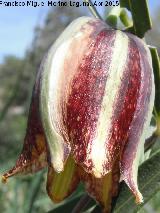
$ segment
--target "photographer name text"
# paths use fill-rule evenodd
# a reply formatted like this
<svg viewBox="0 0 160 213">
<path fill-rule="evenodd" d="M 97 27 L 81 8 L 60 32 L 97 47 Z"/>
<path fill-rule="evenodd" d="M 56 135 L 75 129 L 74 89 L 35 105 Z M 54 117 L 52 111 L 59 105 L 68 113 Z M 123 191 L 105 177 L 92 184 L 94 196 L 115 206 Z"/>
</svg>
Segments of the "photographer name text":
<svg viewBox="0 0 160 213">
<path fill-rule="evenodd" d="M 73 0 L 67 1 L 49 1 L 51 0 L 45 1 L 2 1 L 0 0 L 0 7 L 42 7 L 46 6 L 51 7 L 87 7 L 91 6 L 89 2 L 77 1 L 71 1 Z M 113 6 L 119 6 L 119 1 L 114 0 L 110 1 L 96 1 L 98 0 L 92 1 L 92 3 L 94 6 L 100 6 L 104 7 Z"/>
</svg>

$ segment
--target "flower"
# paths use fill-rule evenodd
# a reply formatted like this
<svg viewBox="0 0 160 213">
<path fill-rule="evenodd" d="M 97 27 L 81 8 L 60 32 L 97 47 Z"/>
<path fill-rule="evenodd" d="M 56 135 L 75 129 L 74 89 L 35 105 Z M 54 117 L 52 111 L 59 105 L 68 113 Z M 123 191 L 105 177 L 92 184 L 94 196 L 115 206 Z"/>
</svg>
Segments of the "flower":
<svg viewBox="0 0 160 213">
<path fill-rule="evenodd" d="M 109 211 L 112 197 L 117 195 L 119 180 L 124 180 L 135 196 L 137 203 L 141 203 L 143 199 L 137 185 L 137 172 L 140 159 L 143 152 L 146 130 L 150 123 L 154 101 L 154 83 L 151 58 L 147 45 L 143 41 L 132 34 L 112 29 L 99 19 L 87 17 L 81 17 L 72 22 L 65 30 L 51 47 L 43 60 L 37 76 L 33 92 L 29 115 L 27 131 L 22 152 L 14 167 L 8 172 L 3 175 L 3 181 L 12 175 L 34 172 L 48 166 L 47 191 L 51 199 L 55 202 L 59 202 L 72 193 L 81 180 L 85 183 L 87 191 L 103 206 L 106 211 Z"/>
</svg>

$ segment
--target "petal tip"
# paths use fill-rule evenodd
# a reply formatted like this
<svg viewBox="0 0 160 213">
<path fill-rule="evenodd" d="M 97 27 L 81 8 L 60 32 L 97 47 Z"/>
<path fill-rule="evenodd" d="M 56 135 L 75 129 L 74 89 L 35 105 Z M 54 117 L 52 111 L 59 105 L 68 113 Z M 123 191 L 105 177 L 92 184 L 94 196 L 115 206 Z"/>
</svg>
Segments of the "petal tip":
<svg viewBox="0 0 160 213">
<path fill-rule="evenodd" d="M 135 200 L 136 204 L 142 204 L 144 202 L 143 197 L 143 196 L 139 190 L 137 183 L 137 179 L 135 179 L 129 175 L 122 173 L 121 172 L 120 181 L 124 181 L 127 185 L 135 197 Z"/>
<path fill-rule="evenodd" d="M 135 199 L 136 204 L 142 204 L 144 202 L 142 194 L 138 191 L 136 195 L 135 194 L 136 197 L 136 201 Z"/>
<path fill-rule="evenodd" d="M 17 169 L 18 168 L 14 167 L 2 175 L 1 179 L 2 183 L 6 183 L 8 179 L 9 178 L 17 174 L 18 172 L 17 173 Z"/>
<path fill-rule="evenodd" d="M 6 184 L 7 183 L 7 179 L 6 175 L 2 175 L 1 179 L 2 183 Z"/>
</svg>

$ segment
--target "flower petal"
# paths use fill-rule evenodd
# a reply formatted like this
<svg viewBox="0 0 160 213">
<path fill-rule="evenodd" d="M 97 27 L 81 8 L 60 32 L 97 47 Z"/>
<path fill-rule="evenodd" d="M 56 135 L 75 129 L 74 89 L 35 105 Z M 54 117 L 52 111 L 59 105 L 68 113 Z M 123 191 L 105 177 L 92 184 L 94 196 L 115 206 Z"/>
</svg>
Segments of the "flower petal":
<svg viewBox="0 0 160 213">
<path fill-rule="evenodd" d="M 121 166 L 121 179 L 125 181 L 136 197 L 136 202 L 139 203 L 143 202 L 142 196 L 138 189 L 137 182 L 137 176 L 138 166 L 141 158 L 144 153 L 144 144 L 146 137 L 146 132 L 148 129 L 149 124 L 151 120 L 152 113 L 154 102 L 155 91 L 154 90 L 154 79 L 152 69 L 152 65 L 150 53 L 145 43 L 141 40 L 135 37 L 136 36 L 128 35 L 134 43 L 131 47 L 131 52 L 133 52 L 132 57 L 133 63 L 132 65 L 134 72 L 139 71 L 140 72 L 135 79 L 136 84 L 140 79 L 140 85 L 138 97 L 135 111 L 134 116 L 132 120 L 128 134 L 128 140 L 125 147 L 122 155 Z M 132 87 L 134 87 L 134 83 L 133 81 Z M 137 49 L 136 51 L 133 49 Z"/>
<path fill-rule="evenodd" d="M 15 166 L 10 170 L 3 175 L 3 181 L 5 181 L 8 177 L 19 174 L 23 174 L 30 173 L 38 171 L 46 166 L 47 166 L 46 146 L 45 141 L 45 137 L 43 131 L 42 125 L 40 120 L 39 111 L 39 92 L 40 74 L 41 68 L 38 74 L 35 85 L 33 90 L 32 99 L 30 107 L 29 115 L 26 134 L 22 151 L 19 158 L 18 159 Z"/>
<path fill-rule="evenodd" d="M 64 164 L 69 155 L 71 148 L 71 144 L 74 139 L 69 136 L 73 133 L 68 134 L 68 128 L 67 126 L 69 122 L 67 116 L 67 108 L 69 96 L 72 91 L 71 84 L 74 78 L 77 74 L 78 69 L 79 65 L 83 60 L 84 53 L 86 53 L 88 49 L 88 40 L 89 40 L 93 30 L 90 21 L 93 18 L 85 17 L 81 17 L 70 24 L 60 36 L 50 49 L 43 63 L 43 72 L 41 82 L 41 96 L 40 100 L 41 116 L 44 129 L 48 145 L 48 149 L 50 153 L 50 163 L 57 172 L 63 171 Z M 86 28 L 85 24 L 90 26 L 90 28 Z M 94 19 L 95 23 L 99 21 Z M 79 115 L 77 113 L 76 117 Z M 102 24 L 100 27 L 102 28 Z"/>
<path fill-rule="evenodd" d="M 118 192 L 119 184 L 119 180 L 120 174 L 118 161 L 117 160 L 113 167 L 113 170 L 101 178 L 97 178 L 90 174 L 88 174 L 81 168 L 79 168 L 79 174 L 80 178 L 85 184 L 87 192 L 91 195 L 90 196 L 100 203 L 103 208 L 103 212 L 107 212 L 107 213 L 111 211 L 111 208 L 112 198 L 117 196 Z"/>
</svg>

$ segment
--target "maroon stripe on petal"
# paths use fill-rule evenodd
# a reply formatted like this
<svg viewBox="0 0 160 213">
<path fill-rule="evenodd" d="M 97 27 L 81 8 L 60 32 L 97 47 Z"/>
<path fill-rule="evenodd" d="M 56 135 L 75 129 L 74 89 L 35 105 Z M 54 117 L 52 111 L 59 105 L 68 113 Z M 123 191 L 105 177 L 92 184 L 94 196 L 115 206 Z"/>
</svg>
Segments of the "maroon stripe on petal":
<svg viewBox="0 0 160 213">
<path fill-rule="evenodd" d="M 68 100 L 67 111 L 67 125 L 68 131 L 72 145 L 72 149 L 74 156 L 75 160 L 79 163 L 85 163 L 86 170 L 90 170 L 92 165 L 90 160 L 87 160 L 87 155 L 86 151 L 89 143 L 92 143 L 92 139 L 94 138 L 96 127 L 100 111 L 104 93 L 109 68 L 112 58 L 112 50 L 114 45 L 115 37 L 115 32 L 111 31 L 103 30 L 97 36 L 95 40 L 91 43 L 89 48 L 91 50 L 89 55 L 85 55 L 79 67 L 77 72 L 77 76 L 73 79 L 71 88 L 71 93 Z"/>
<path fill-rule="evenodd" d="M 114 111 L 113 117 L 112 120 L 112 128 L 110 133 L 110 137 L 109 141 L 106 141 L 106 148 L 109 154 L 108 155 L 106 161 L 104 165 L 104 173 L 112 169 L 112 166 L 114 162 L 117 158 L 121 157 L 124 147 L 127 142 L 129 130 L 131 123 L 133 119 L 137 104 L 137 102 L 139 95 L 140 83 L 141 85 L 140 59 L 139 52 L 134 41 L 130 40 L 129 44 L 128 55 L 128 56 L 125 69 L 123 76 L 121 85 L 118 96 L 115 100 Z"/>
<path fill-rule="evenodd" d="M 133 173 L 132 168 L 136 155 L 138 146 L 140 142 L 140 138 L 143 131 L 144 125 L 145 123 L 150 101 L 152 88 L 152 69 L 150 63 L 149 65 L 149 60 L 145 49 L 141 42 L 137 39 L 133 39 L 136 41 L 136 45 L 139 50 L 140 54 L 141 62 L 141 85 L 139 93 L 138 102 L 137 104 L 135 113 L 134 118 L 130 127 L 129 135 L 129 139 L 125 147 L 122 158 L 121 165 L 121 171 L 123 179 L 124 179 L 132 190 L 135 195 L 137 195 L 137 188 L 135 181 L 137 181 L 133 179 Z M 137 199 L 138 201 L 138 196 Z"/>
</svg>

